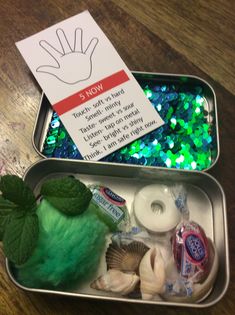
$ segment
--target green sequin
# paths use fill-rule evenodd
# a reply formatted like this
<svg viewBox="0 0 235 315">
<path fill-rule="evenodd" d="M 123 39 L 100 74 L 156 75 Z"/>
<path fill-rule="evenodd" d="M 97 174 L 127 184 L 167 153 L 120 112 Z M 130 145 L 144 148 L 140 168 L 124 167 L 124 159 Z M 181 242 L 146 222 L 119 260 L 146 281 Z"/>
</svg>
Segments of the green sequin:
<svg viewBox="0 0 235 315">
<path fill-rule="evenodd" d="M 217 155 L 216 134 L 216 129 L 213 120 L 208 119 L 206 92 L 202 86 L 193 86 L 187 83 L 188 79 L 182 76 L 179 83 L 162 84 L 150 79 L 147 85 L 142 81 L 139 82 L 145 94 L 165 122 L 163 126 L 151 132 L 103 158 L 102 161 L 156 166 L 171 168 L 175 168 L 203 170 L 209 167 L 215 159 Z M 57 115 L 54 112 L 52 118 L 44 145 L 43 154 L 49 157 L 56 157 L 82 159 L 80 152 L 77 149 Z"/>
</svg>

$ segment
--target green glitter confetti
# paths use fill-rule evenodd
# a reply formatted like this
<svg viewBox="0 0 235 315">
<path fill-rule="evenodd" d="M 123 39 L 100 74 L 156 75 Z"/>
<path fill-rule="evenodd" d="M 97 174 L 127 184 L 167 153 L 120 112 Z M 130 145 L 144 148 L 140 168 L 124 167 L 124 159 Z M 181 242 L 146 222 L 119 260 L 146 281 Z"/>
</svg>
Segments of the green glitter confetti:
<svg viewBox="0 0 235 315">
<path fill-rule="evenodd" d="M 211 166 L 217 155 L 216 134 L 216 129 L 214 125 L 214 121 L 209 122 L 208 117 L 206 94 L 207 93 L 202 86 L 194 86 L 187 84 L 187 77 L 181 77 L 179 83 L 160 84 L 156 81 L 150 80 L 148 84 L 140 82 L 145 94 L 165 122 L 163 126 L 149 133 L 137 140 L 114 152 L 102 159 L 102 161 L 156 166 L 171 168 L 175 168 L 203 170 Z M 56 157 L 82 159 L 81 155 L 71 139 L 56 113 L 53 114 L 42 153 L 49 157 Z"/>
<path fill-rule="evenodd" d="M 145 91 L 144 89 L 145 96 L 146 94 L 147 98 L 151 98 L 152 96 L 152 91 L 150 89 L 146 89 Z"/>
</svg>

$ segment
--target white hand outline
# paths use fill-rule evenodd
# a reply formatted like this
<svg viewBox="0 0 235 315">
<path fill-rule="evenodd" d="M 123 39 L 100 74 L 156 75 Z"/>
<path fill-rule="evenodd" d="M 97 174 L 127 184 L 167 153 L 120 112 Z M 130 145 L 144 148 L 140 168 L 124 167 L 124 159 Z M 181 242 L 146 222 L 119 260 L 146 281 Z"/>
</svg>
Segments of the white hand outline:
<svg viewBox="0 0 235 315">
<path fill-rule="evenodd" d="M 75 31 L 74 47 L 72 49 L 63 30 L 57 28 L 56 33 L 61 46 L 62 52 L 58 50 L 46 41 L 42 39 L 39 44 L 55 61 L 57 64 L 57 66 L 45 65 L 39 66 L 36 70 L 36 72 L 44 73 L 55 76 L 56 78 L 64 83 L 72 85 L 90 78 L 92 71 L 92 60 L 91 62 L 92 55 L 98 43 L 98 38 L 92 38 L 85 51 L 83 49 L 82 44 L 83 30 L 80 28 L 76 28 Z M 76 66 L 77 71 L 73 71 Z"/>
</svg>

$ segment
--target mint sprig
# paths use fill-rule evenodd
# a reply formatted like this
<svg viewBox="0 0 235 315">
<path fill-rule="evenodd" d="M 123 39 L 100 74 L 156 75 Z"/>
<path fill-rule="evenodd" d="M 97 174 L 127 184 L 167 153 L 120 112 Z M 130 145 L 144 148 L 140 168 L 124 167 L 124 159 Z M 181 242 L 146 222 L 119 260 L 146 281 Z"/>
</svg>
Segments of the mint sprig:
<svg viewBox="0 0 235 315">
<path fill-rule="evenodd" d="M 2 193 L 3 198 L 4 198 L 10 201 L 19 206 L 30 208 L 36 205 L 36 202 L 35 197 L 33 193 L 30 188 L 26 185 L 20 177 L 13 175 L 6 175 L 2 177 L 1 176 L 0 186 L 0 190 Z"/>
<path fill-rule="evenodd" d="M 7 200 L 5 200 L 1 195 L 0 197 L 0 241 L 2 241 L 4 233 L 6 226 L 10 221 L 12 213 L 12 210 L 16 208 L 16 205 L 13 203 Z"/>
<path fill-rule="evenodd" d="M 0 189 L 2 193 L 0 196 L 0 241 L 3 241 L 3 249 L 6 256 L 9 260 L 17 265 L 21 265 L 25 263 L 32 254 L 36 246 L 39 234 L 39 224 L 36 212 L 36 200 L 34 195 L 30 188 L 26 185 L 22 179 L 13 175 L 6 175 L 0 178 Z M 64 178 L 52 179 L 47 181 L 42 185 L 41 192 L 44 198 L 60 211 L 68 215 L 74 215 L 79 214 L 86 210 L 92 197 L 92 194 L 89 188 L 78 180 L 70 177 L 62 177 Z"/>
<path fill-rule="evenodd" d="M 17 265 L 20 265 L 26 262 L 31 255 L 36 245 L 38 239 L 39 229 L 38 218 L 36 214 L 31 212 L 25 213 L 24 211 L 20 212 L 20 210 L 18 213 L 13 215 L 10 221 L 7 225 L 5 231 L 3 239 L 3 249 L 6 257 Z"/>
<path fill-rule="evenodd" d="M 62 212 L 68 215 L 76 215 L 80 214 L 86 210 L 89 204 L 92 197 L 92 193 L 88 187 L 77 179 L 72 177 L 62 177 L 64 178 L 52 179 L 48 180 L 42 185 L 41 190 L 41 194 L 49 203 Z"/>
<path fill-rule="evenodd" d="M 0 238 L 3 242 L 3 247 L 6 257 L 15 264 L 20 265 L 27 261 L 27 260 L 32 254 L 37 242 L 39 231 L 38 219 L 36 213 L 36 200 L 33 193 L 29 187 L 24 183 L 22 179 L 14 175 L 6 175 L 0 178 L 0 189 L 2 193 L 0 197 Z"/>
</svg>

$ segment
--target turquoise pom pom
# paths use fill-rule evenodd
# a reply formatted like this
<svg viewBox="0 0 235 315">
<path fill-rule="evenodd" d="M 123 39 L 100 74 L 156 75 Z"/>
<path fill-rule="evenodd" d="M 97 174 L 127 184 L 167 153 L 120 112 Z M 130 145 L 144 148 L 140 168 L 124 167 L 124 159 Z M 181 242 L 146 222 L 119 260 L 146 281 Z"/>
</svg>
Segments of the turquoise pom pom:
<svg viewBox="0 0 235 315">
<path fill-rule="evenodd" d="M 37 210 L 40 226 L 38 244 L 32 255 L 24 265 L 17 267 L 17 278 L 20 283 L 25 286 L 35 288 L 42 288 L 55 289 L 72 287 L 90 279 L 95 273 L 99 264 L 100 258 L 103 252 L 105 244 L 105 237 L 108 232 L 107 226 L 99 220 L 97 216 L 88 209 L 80 215 L 71 217 L 67 216 L 60 212 L 44 199 Z"/>
</svg>

